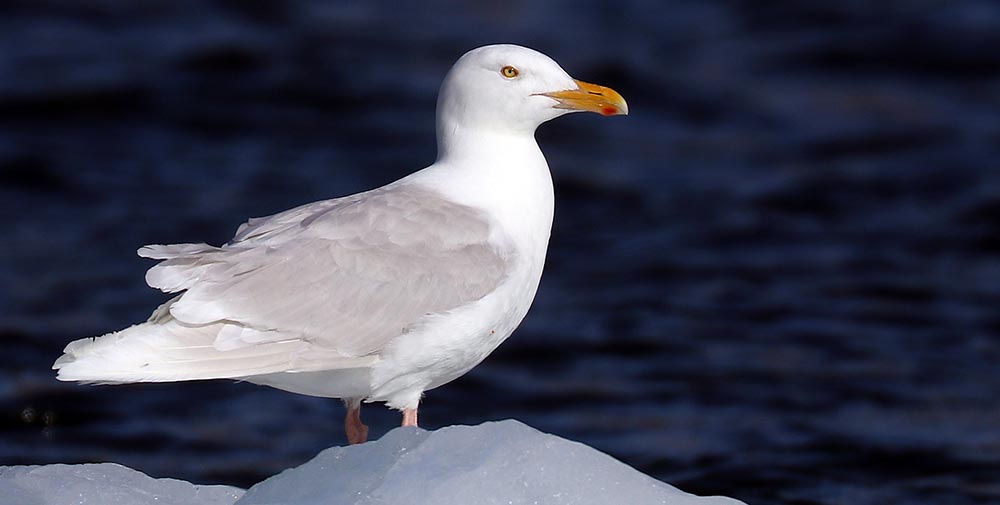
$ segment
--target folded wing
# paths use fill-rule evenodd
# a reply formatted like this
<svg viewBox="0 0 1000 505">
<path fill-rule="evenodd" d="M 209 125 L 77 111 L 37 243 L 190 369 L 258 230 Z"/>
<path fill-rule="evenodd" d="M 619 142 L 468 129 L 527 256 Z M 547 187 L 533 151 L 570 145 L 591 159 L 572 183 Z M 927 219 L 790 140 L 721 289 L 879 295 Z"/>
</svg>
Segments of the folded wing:
<svg viewBox="0 0 1000 505">
<path fill-rule="evenodd" d="M 514 257 L 502 238 L 492 237 L 489 219 L 478 210 L 443 199 L 433 191 L 414 186 L 394 185 L 351 197 L 314 203 L 261 219 L 253 219 L 239 229 L 234 240 L 222 247 L 193 244 L 143 247 L 138 254 L 163 261 L 147 272 L 147 283 L 166 292 L 185 291 L 169 308 L 170 315 L 182 324 L 197 326 L 226 323 L 235 330 L 218 333 L 212 344 L 217 350 L 233 350 L 297 338 L 347 357 L 377 354 L 388 342 L 426 314 L 446 312 L 479 299 L 493 291 L 503 281 Z"/>
</svg>

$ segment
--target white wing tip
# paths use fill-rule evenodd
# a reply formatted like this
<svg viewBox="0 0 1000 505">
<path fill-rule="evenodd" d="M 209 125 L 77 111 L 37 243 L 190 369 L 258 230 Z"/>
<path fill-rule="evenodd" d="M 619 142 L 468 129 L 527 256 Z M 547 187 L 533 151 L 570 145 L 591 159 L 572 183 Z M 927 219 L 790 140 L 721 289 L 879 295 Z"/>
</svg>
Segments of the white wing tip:
<svg viewBox="0 0 1000 505">
<path fill-rule="evenodd" d="M 187 243 L 183 244 L 152 244 L 141 247 L 136 251 L 140 257 L 164 260 L 195 255 L 220 250 L 220 248 L 203 243 Z"/>
</svg>

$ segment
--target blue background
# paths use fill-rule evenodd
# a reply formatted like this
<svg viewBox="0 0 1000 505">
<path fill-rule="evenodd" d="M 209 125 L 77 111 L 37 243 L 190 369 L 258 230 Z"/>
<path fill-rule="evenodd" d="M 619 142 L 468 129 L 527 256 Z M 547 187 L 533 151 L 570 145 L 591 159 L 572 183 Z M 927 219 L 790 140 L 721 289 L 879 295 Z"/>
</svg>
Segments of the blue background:
<svg viewBox="0 0 1000 505">
<path fill-rule="evenodd" d="M 387 2 L 128 0 L 89 2 L 21 0 L 0 4 L 0 464 L 115 461 L 157 476 L 246 486 L 343 441 L 341 404 L 245 384 L 218 382 L 96 387 L 57 383 L 49 367 L 67 342 L 141 322 L 166 296 L 143 285 L 149 263 L 132 253 L 144 243 L 225 242 L 244 219 L 385 184 L 434 161 L 433 114 L 437 86 L 452 62 L 469 48 L 500 41 L 527 45 L 547 53 L 577 78 L 614 87 L 630 101 L 627 119 L 576 114 L 544 125 L 537 134 L 556 180 L 557 214 L 545 276 L 532 312 L 512 338 L 470 374 L 427 395 L 420 416 L 425 428 L 514 417 L 545 431 L 588 443 L 689 492 L 731 495 L 755 504 L 1000 503 L 1000 166 L 1000 4 L 990 1 L 525 1 L 399 5 Z M 369 405 L 364 414 L 376 437 L 400 422 L 397 413 Z"/>
</svg>

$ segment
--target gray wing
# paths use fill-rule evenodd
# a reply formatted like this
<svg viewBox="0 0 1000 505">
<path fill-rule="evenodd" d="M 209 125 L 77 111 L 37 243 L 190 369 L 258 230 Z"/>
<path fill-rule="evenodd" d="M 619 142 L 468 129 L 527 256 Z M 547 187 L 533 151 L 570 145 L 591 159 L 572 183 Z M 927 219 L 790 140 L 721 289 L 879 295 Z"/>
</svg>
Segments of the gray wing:
<svg viewBox="0 0 1000 505">
<path fill-rule="evenodd" d="M 396 185 L 349 197 L 310 204 L 266 218 L 252 220 L 239 228 L 234 240 L 222 247 L 193 244 L 143 247 L 139 255 L 164 260 L 146 273 L 149 285 L 168 292 L 186 291 L 170 308 L 171 315 L 185 324 L 202 325 L 218 321 L 235 322 L 247 330 L 219 335 L 216 347 L 222 349 L 238 348 L 295 336 L 351 357 L 378 353 L 387 342 L 426 314 L 445 312 L 479 299 L 494 290 L 506 277 L 514 251 L 490 242 L 490 220 L 481 211 L 446 200 L 433 191 L 418 187 Z"/>
</svg>

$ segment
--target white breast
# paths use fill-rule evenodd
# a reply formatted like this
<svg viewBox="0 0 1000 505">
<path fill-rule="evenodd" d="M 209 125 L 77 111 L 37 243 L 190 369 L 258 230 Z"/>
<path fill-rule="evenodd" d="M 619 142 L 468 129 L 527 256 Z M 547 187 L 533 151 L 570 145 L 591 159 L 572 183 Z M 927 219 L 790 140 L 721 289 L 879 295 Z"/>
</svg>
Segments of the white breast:
<svg viewBox="0 0 1000 505">
<path fill-rule="evenodd" d="M 415 408 L 423 391 L 442 385 L 464 374 L 484 359 L 513 332 L 525 316 L 532 302 L 540 280 L 553 218 L 554 203 L 551 177 L 545 160 L 532 137 L 506 137 L 483 143 L 479 137 L 477 146 L 489 146 L 489 151 L 465 151 L 463 156 L 446 159 L 399 182 L 406 184 L 428 184 L 456 202 L 482 209 L 492 218 L 491 241 L 502 250 L 509 250 L 514 257 L 514 264 L 507 279 L 496 290 L 475 302 L 445 313 L 429 315 L 389 344 L 372 370 L 371 401 L 386 401 L 392 408 Z"/>
</svg>

